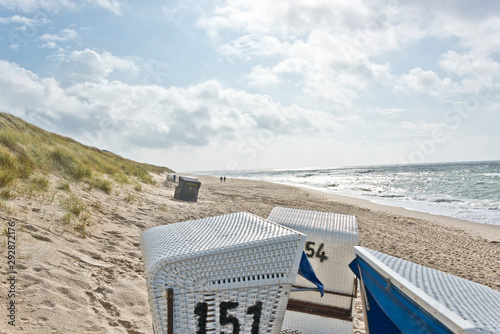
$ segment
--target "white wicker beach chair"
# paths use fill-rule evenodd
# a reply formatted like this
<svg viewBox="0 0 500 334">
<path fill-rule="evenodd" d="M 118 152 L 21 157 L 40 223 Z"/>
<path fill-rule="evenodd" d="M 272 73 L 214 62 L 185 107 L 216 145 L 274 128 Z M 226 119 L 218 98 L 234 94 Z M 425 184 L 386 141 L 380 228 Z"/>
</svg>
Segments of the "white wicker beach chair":
<svg viewBox="0 0 500 334">
<path fill-rule="evenodd" d="M 348 266 L 354 258 L 354 248 L 358 243 L 358 236 L 357 221 L 355 216 L 280 207 L 275 207 L 267 219 L 307 234 L 305 250 L 316 274 L 324 285 L 325 294 L 322 299 L 317 291 L 297 292 L 292 292 L 287 309 L 281 333 L 321 334 L 336 333 L 352 333 L 352 318 L 353 304 L 357 289 L 355 277 Z M 294 288 L 314 288 L 313 284 L 299 276 L 294 283 Z"/>
<path fill-rule="evenodd" d="M 141 243 L 151 311 L 155 333 L 179 334 L 194 333 L 247 333 L 252 334 L 279 333 L 292 285 L 296 277 L 306 237 L 301 233 L 248 213 L 235 213 L 221 216 L 183 222 L 150 228 L 142 234 Z"/>
<path fill-rule="evenodd" d="M 361 288 L 367 333 L 476 333 L 489 334 L 500 333 L 500 292 L 483 285 L 473 282 L 436 270 L 369 249 L 361 247 L 355 247 L 356 259 L 351 266 L 361 280 Z"/>
</svg>

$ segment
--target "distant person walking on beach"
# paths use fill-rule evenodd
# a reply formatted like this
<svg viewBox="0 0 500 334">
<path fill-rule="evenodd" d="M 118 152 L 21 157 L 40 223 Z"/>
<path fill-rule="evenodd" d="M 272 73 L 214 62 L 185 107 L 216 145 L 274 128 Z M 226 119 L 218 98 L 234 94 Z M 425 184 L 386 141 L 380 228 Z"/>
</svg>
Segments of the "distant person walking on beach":
<svg viewBox="0 0 500 334">
<path fill-rule="evenodd" d="M 222 183 L 223 179 L 222 175 L 220 178 L 220 182 Z"/>
<path fill-rule="evenodd" d="M 226 182 L 226 178 L 225 175 L 223 179 L 224 181 L 225 182 Z"/>
</svg>

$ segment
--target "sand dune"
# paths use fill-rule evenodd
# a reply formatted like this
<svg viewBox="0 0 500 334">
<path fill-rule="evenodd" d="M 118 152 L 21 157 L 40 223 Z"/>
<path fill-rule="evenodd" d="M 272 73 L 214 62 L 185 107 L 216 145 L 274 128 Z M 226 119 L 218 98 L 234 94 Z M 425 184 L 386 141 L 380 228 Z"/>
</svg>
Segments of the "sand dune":
<svg viewBox="0 0 500 334">
<path fill-rule="evenodd" d="M 155 175 L 157 186 L 143 185 L 139 192 L 129 185 L 116 186 L 110 195 L 95 189 L 89 191 L 86 184 L 71 184 L 71 192 L 80 199 L 87 215 L 85 230 L 91 233 L 91 237 L 81 238 L 75 222 L 67 224 L 63 218 L 67 210 L 62 204 L 71 193 L 53 188 L 49 193 L 9 200 L 6 207 L 0 208 L 0 221 L 3 231 L 9 222 L 15 223 L 16 239 L 16 327 L 10 326 L 5 311 L 0 318 L 0 333 L 152 333 L 152 329 L 139 242 L 142 232 L 149 227 L 245 210 L 265 218 L 276 205 L 357 215 L 361 245 L 459 276 L 500 290 L 500 226 L 487 226 L 395 208 L 382 206 L 359 200 L 329 195 L 297 188 L 255 181 L 231 180 L 221 184 L 217 178 L 201 177 L 202 185 L 197 204 L 173 200 L 173 188 L 163 185 L 164 176 Z M 9 291 L 6 238 L 5 233 L 2 237 L 2 258 L 0 262 L 1 290 L 2 299 Z M 356 333 L 363 333 L 358 304 L 358 318 L 355 322 Z M 51 184 L 58 184 L 58 179 L 54 177 Z"/>
</svg>

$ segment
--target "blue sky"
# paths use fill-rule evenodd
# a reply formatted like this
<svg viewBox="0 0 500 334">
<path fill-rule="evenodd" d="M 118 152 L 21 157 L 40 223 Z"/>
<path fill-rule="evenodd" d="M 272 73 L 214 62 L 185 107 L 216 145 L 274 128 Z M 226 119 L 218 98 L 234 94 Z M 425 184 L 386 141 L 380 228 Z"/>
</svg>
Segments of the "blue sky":
<svg viewBox="0 0 500 334">
<path fill-rule="evenodd" d="M 131 159 L 170 167 L 178 171 L 227 169 L 331 167 L 335 166 L 500 159 L 500 3 L 496 1 L 368 1 L 254 0 L 209 1 L 27 0 L 0 0 L 0 110 L 14 114 L 47 130 L 71 137 L 85 144 L 112 151 Z"/>
</svg>

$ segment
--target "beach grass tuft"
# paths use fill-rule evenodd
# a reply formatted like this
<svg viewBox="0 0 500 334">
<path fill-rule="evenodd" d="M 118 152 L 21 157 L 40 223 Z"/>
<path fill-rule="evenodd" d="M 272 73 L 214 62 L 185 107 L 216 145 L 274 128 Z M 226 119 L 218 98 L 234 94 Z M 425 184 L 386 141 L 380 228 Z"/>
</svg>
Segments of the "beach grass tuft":
<svg viewBox="0 0 500 334">
<path fill-rule="evenodd" d="M 50 184 L 50 182 L 48 178 L 42 175 L 40 175 L 34 174 L 36 175 L 32 175 L 29 179 L 31 186 L 34 191 L 39 191 L 44 192 L 48 191 Z"/>
<path fill-rule="evenodd" d="M 57 186 L 57 188 L 58 190 L 67 191 L 71 190 L 69 182 L 65 181 L 61 183 Z"/>
<path fill-rule="evenodd" d="M 114 174 L 114 180 L 120 184 L 130 184 L 130 179 L 124 174 L 120 172 L 121 173 L 118 173 Z"/>
<path fill-rule="evenodd" d="M 63 207 L 70 213 L 75 215 L 77 216 L 83 211 L 87 208 L 87 206 L 79 197 L 74 194 L 72 194 L 62 202 Z"/>
<path fill-rule="evenodd" d="M 127 203 L 131 203 L 134 202 L 135 198 L 136 198 L 135 195 L 134 195 L 130 193 L 129 192 L 125 198 L 125 200 Z"/>
<path fill-rule="evenodd" d="M 112 188 L 111 181 L 108 180 L 100 176 L 96 176 L 89 179 L 88 179 L 87 183 L 89 184 L 89 189 L 97 188 L 103 191 L 107 194 L 111 194 Z"/>
<path fill-rule="evenodd" d="M 14 212 L 14 210 L 11 206 L 6 203 L 8 202 L 0 197 L 0 211 L 2 211 L 10 215 Z"/>
<path fill-rule="evenodd" d="M 66 212 L 61 218 L 62 223 L 72 232 L 78 235 L 83 238 L 85 238 L 91 235 L 91 231 L 94 229 L 96 224 L 93 218 L 91 207 L 82 200 L 75 194 L 71 194 L 71 195 L 61 202 L 62 206 L 66 209 Z"/>
<path fill-rule="evenodd" d="M 10 199 L 14 197 L 14 193 L 13 193 L 12 189 L 6 188 L 0 188 L 0 199 L 2 200 L 6 200 Z"/>
<path fill-rule="evenodd" d="M 135 191 L 140 192 L 142 189 L 142 185 L 140 183 L 136 182 L 133 187 Z"/>
<path fill-rule="evenodd" d="M 16 179 L 17 175 L 10 170 L 0 170 L 0 188 L 4 187 L 10 184 Z"/>
<path fill-rule="evenodd" d="M 92 216 L 92 212 L 88 209 L 87 209 L 80 214 L 77 221 L 74 225 L 73 228 L 75 232 L 79 234 L 82 238 L 84 238 L 91 235 L 91 233 L 95 226 L 95 224 L 94 220 Z"/>
<path fill-rule="evenodd" d="M 8 185 L 14 181 L 19 175 L 17 169 L 17 160 L 14 155 L 10 153 L 9 149 L 0 146 L 0 187 L 4 187 Z"/>
</svg>

